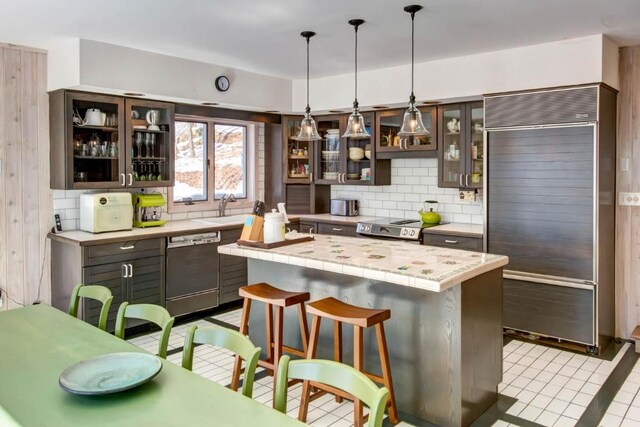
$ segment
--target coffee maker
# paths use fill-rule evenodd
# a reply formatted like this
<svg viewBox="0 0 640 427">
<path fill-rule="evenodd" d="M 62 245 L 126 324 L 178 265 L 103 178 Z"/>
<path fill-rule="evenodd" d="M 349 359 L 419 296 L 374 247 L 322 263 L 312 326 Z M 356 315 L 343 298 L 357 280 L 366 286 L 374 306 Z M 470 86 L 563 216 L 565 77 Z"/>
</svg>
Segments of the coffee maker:
<svg viewBox="0 0 640 427">
<path fill-rule="evenodd" d="M 148 194 L 140 193 L 136 193 L 133 198 L 134 211 L 133 226 L 141 228 L 157 226 L 162 226 L 167 222 L 161 219 L 162 215 L 162 208 L 166 202 L 161 193 L 152 193 Z"/>
</svg>

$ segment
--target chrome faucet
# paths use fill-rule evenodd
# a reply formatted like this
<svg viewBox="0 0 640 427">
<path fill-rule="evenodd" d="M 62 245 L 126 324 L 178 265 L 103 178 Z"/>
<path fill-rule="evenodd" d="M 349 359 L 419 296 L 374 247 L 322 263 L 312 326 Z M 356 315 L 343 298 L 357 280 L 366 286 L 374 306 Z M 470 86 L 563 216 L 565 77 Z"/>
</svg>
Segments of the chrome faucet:
<svg viewBox="0 0 640 427">
<path fill-rule="evenodd" d="M 235 198 L 234 194 L 230 193 L 223 195 L 219 203 L 219 217 L 221 217 L 225 216 L 225 212 L 227 203 L 230 202 L 236 202 L 236 198 Z"/>
</svg>

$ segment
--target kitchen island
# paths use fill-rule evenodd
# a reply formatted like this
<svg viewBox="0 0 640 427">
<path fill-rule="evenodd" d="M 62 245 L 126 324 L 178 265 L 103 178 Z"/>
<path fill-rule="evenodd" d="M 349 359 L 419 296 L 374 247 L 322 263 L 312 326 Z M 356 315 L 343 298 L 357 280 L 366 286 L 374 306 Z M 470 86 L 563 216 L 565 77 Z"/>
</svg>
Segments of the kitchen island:
<svg viewBox="0 0 640 427">
<path fill-rule="evenodd" d="M 403 242 L 334 236 L 316 235 L 314 241 L 267 250 L 242 247 L 232 244 L 219 247 L 219 253 L 248 258 L 249 283 L 265 282 L 285 290 L 310 292 L 312 301 L 332 296 L 348 303 L 365 307 L 391 309 L 391 319 L 385 322 L 393 378 L 398 408 L 402 413 L 443 426 L 469 425 L 497 400 L 497 386 L 502 377 L 502 269 L 509 261 L 504 256 L 417 245 Z M 374 331 L 365 331 L 365 370 L 380 374 Z M 252 310 L 249 329 L 252 340 L 264 348 L 264 310 Z M 295 310 L 285 310 L 285 342 L 289 345 L 301 346 Z M 331 322 L 323 322 L 318 347 L 318 358 L 332 358 L 333 340 Z M 349 363 L 352 359 L 353 330 L 344 327 L 343 340 L 345 344 L 343 360 Z"/>
</svg>

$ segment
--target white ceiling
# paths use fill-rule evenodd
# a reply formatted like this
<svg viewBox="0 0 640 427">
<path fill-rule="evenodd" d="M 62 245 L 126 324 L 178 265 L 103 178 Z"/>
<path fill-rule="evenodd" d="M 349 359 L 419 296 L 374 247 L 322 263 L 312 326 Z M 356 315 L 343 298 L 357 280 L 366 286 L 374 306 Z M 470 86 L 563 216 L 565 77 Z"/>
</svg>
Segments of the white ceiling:
<svg viewBox="0 0 640 427">
<path fill-rule="evenodd" d="M 620 45 L 640 44 L 640 0 L 406 0 L 401 2 L 390 0 L 111 0 L 0 0 L 0 42 L 33 42 L 61 37 L 76 37 L 116 44 L 267 74 L 296 78 L 304 76 L 304 39 L 298 35 L 302 30 L 313 30 L 319 34 L 311 41 L 312 77 L 347 73 L 353 71 L 353 28 L 346 23 L 351 18 L 364 18 L 367 22 L 360 30 L 359 61 L 362 70 L 409 63 L 410 18 L 402 6 L 415 3 L 426 7 L 416 17 L 416 60 L 420 62 L 603 33 L 608 35 Z"/>
</svg>

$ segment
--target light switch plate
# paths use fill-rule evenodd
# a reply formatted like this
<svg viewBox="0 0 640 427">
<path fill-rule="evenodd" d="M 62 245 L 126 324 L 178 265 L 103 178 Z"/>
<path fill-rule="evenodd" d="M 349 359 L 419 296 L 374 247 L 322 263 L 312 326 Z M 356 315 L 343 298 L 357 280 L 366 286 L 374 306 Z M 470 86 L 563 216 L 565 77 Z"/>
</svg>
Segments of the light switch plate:
<svg viewBox="0 0 640 427">
<path fill-rule="evenodd" d="M 640 206 L 640 193 L 634 193 L 620 192 L 619 195 L 618 200 L 618 204 L 621 206 Z"/>
</svg>

